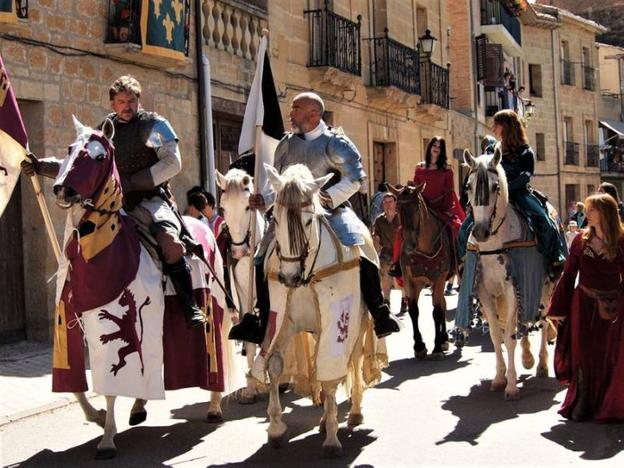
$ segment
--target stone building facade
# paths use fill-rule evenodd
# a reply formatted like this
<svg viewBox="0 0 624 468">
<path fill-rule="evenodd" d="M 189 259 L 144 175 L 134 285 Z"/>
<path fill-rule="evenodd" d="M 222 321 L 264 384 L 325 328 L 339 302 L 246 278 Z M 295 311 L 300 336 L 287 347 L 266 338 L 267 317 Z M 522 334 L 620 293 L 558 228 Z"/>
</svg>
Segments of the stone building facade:
<svg viewBox="0 0 624 468">
<path fill-rule="evenodd" d="M 262 29 L 269 28 L 271 63 L 285 122 L 294 95 L 313 88 L 325 99 L 328 123 L 343 127 L 361 151 L 369 177 L 368 190 L 373 191 L 378 182 L 404 183 L 413 176 L 414 167 L 423 157 L 425 143 L 434 135 L 451 136 L 450 99 L 448 91 L 449 32 L 446 12 L 448 0 L 355 0 L 348 2 L 307 0 L 264 0 L 141 1 L 152 8 L 174 8 L 191 5 L 188 26 L 188 58 L 182 60 L 150 56 L 117 29 L 115 38 L 124 37 L 122 43 L 110 44 L 111 28 L 107 25 L 110 0 L 41 0 L 28 2 L 27 17 L 14 24 L 1 25 L 0 50 L 15 91 L 29 135 L 31 151 L 40 156 L 63 156 L 74 137 L 71 115 L 75 115 L 86 125 L 96 126 L 109 111 L 107 88 L 118 75 L 132 74 L 143 84 L 142 105 L 167 117 L 179 135 L 184 171 L 173 179 L 174 192 L 183 208 L 185 190 L 202 181 L 198 108 L 196 30 L 200 31 L 203 52 L 211 59 L 213 127 L 217 168 L 223 172 L 235 157 L 246 97 L 253 77 L 255 53 Z M 1 303 L 6 320 L 0 323 L 0 341 L 23 338 L 49 340 L 54 298 L 54 281 L 49 281 L 57 267 L 29 181 L 24 178 L 17 187 L 9 209 L 0 222 L 0 237 L 12 240 L 1 248 L 9 269 L 2 287 L 21 292 L 8 303 Z M 44 190 L 58 236 L 61 240 L 65 214 L 53 204 L 50 181 L 44 181 Z M 427 31 L 438 40 L 431 56 L 419 50 L 419 40 Z M 201 28 L 196 28 L 196 18 L 201 18 Z"/>
</svg>

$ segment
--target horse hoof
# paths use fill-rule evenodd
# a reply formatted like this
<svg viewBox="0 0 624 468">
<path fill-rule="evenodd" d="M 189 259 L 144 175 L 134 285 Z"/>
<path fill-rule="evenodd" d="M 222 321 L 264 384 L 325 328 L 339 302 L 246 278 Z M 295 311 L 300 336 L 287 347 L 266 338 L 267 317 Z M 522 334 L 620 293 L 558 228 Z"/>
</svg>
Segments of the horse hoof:
<svg viewBox="0 0 624 468">
<path fill-rule="evenodd" d="M 284 394 L 289 388 L 289 383 L 283 383 L 278 385 L 278 390 L 280 394 Z"/>
<path fill-rule="evenodd" d="M 499 382 L 493 381 L 492 382 L 490 387 L 490 391 L 501 391 L 505 389 L 506 385 L 506 381 Z"/>
<path fill-rule="evenodd" d="M 536 373 L 536 377 L 541 378 L 547 378 L 549 375 L 548 367 L 544 366 L 538 366 Z"/>
<path fill-rule="evenodd" d="M 326 427 L 325 420 L 321 419 L 321 420 L 319 423 L 319 432 L 322 434 L 326 433 Z"/>
<path fill-rule="evenodd" d="M 321 454 L 322 458 L 337 458 L 342 457 L 342 448 L 340 445 L 336 446 L 332 445 L 323 445 L 322 447 Z"/>
<path fill-rule="evenodd" d="M 447 342 L 445 342 L 441 344 L 441 347 L 442 351 L 446 352 L 449 351 L 449 343 Z"/>
<path fill-rule="evenodd" d="M 101 448 L 96 449 L 95 459 L 98 460 L 103 460 L 112 459 L 116 457 L 117 449 L 113 447 L 111 448 Z"/>
<path fill-rule="evenodd" d="M 454 344 L 456 349 L 462 349 L 465 345 L 465 341 L 463 340 L 456 340 Z"/>
<path fill-rule="evenodd" d="M 350 413 L 347 421 L 348 427 L 352 428 L 361 425 L 363 422 L 363 415 L 360 413 Z"/>
<path fill-rule="evenodd" d="M 444 360 L 445 355 L 444 352 L 440 351 L 433 351 L 430 357 L 431 360 L 438 361 Z"/>
<path fill-rule="evenodd" d="M 285 445 L 286 439 L 286 431 L 284 431 L 281 435 L 273 437 L 269 435 L 268 440 L 269 445 L 273 448 L 276 449 L 281 447 Z"/>
<path fill-rule="evenodd" d="M 427 350 L 428 349 L 424 348 L 423 349 L 419 351 L 415 351 L 415 358 L 418 360 L 424 360 L 427 356 Z"/>
<path fill-rule="evenodd" d="M 147 412 L 145 411 L 139 411 L 141 412 L 131 413 L 129 419 L 129 424 L 130 426 L 134 426 L 139 424 L 145 421 L 147 416 Z"/>
<path fill-rule="evenodd" d="M 518 389 L 516 389 L 512 391 L 505 391 L 505 400 L 508 401 L 512 401 L 519 400 L 520 398 L 520 393 Z"/>
<path fill-rule="evenodd" d="M 206 418 L 206 422 L 214 424 L 216 424 L 224 422 L 224 419 L 222 413 L 217 411 L 209 411 L 207 414 Z"/>
<path fill-rule="evenodd" d="M 529 359 L 522 359 L 522 363 L 524 368 L 527 369 L 531 369 L 534 365 L 535 364 L 535 360 L 532 355 Z"/>
<path fill-rule="evenodd" d="M 254 393 L 250 395 L 245 393 L 243 388 L 242 390 L 238 391 L 236 395 L 236 399 L 239 404 L 244 405 L 250 405 L 256 403 L 257 399 L 257 395 Z"/>
</svg>

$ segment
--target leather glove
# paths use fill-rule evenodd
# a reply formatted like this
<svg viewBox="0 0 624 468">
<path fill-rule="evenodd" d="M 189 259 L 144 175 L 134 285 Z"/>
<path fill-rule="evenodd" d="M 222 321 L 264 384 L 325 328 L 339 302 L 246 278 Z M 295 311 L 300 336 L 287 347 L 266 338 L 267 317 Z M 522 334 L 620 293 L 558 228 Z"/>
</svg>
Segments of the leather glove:
<svg viewBox="0 0 624 468">
<path fill-rule="evenodd" d="M 250 209 L 264 211 L 266 208 L 266 204 L 262 194 L 254 194 L 250 196 L 249 201 L 249 205 Z"/>
<path fill-rule="evenodd" d="M 37 174 L 40 166 L 38 158 L 32 153 L 28 153 L 26 158 L 21 163 L 21 169 L 23 173 L 29 176 L 33 176 Z"/>
</svg>

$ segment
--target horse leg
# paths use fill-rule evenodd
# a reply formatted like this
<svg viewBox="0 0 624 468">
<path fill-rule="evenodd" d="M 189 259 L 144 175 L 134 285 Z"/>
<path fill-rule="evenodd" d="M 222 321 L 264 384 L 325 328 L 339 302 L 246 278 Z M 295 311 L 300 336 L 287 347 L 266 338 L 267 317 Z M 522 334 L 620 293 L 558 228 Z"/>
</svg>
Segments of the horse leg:
<svg viewBox="0 0 624 468">
<path fill-rule="evenodd" d="M 103 428 L 105 427 L 106 411 L 105 409 L 96 410 L 91 404 L 87 398 L 85 392 L 75 392 L 74 395 L 78 402 L 85 416 L 85 419 L 89 422 L 94 422 L 99 426 Z"/>
<path fill-rule="evenodd" d="M 522 364 L 525 369 L 531 369 L 535 363 L 534 357 L 531 351 L 531 345 L 528 336 L 524 335 L 521 339 L 520 343 L 522 351 Z"/>
<path fill-rule="evenodd" d="M 491 383 L 490 390 L 493 391 L 500 391 L 504 389 L 507 383 L 505 375 L 506 371 L 506 367 L 502 352 L 502 339 L 501 328 L 499 324 L 496 312 L 496 308 L 493 301 L 486 292 L 479 293 L 479 296 L 484 314 L 487 318 L 489 325 L 489 331 L 495 352 L 496 360 L 496 373 L 494 378 Z"/>
<path fill-rule="evenodd" d="M 246 378 L 246 386 L 240 392 L 238 396 L 238 403 L 246 405 L 255 403 L 257 398 L 257 381 L 251 376 L 251 372 L 256 352 L 256 345 L 253 343 L 245 342 L 245 347 L 247 362 L 249 372 Z"/>
<path fill-rule="evenodd" d="M 206 421 L 209 423 L 221 423 L 224 421 L 222 413 L 221 404 L 222 396 L 221 392 L 212 391 L 211 396 L 209 408 L 207 414 Z"/>
<path fill-rule="evenodd" d="M 351 400 L 351 406 L 348 418 L 348 426 L 352 428 L 363 423 L 363 418 L 361 406 L 363 396 L 364 388 L 362 370 L 363 365 L 362 342 L 361 337 L 356 344 L 353 352 L 351 366 L 352 377 Z"/>
<path fill-rule="evenodd" d="M 435 331 L 434 349 L 432 355 L 438 358 L 444 357 L 444 351 L 448 351 L 448 339 L 446 331 L 446 320 L 445 316 L 446 306 L 446 302 L 444 297 L 445 279 L 446 275 L 441 275 L 434 285 L 432 293 L 433 311 L 433 315 Z"/>
<path fill-rule="evenodd" d="M 117 432 L 115 421 L 114 409 L 116 397 L 108 395 L 106 397 L 106 419 L 104 429 L 104 434 L 97 446 L 95 458 L 98 459 L 113 459 L 116 455 L 116 447 L 114 442 L 114 438 Z"/>
<path fill-rule="evenodd" d="M 322 447 L 321 456 L 324 458 L 336 458 L 342 456 L 342 446 L 337 436 L 338 427 L 336 397 L 336 393 L 338 381 L 321 382 L 323 391 L 325 395 L 324 408 L 324 416 L 326 437 Z"/>
<path fill-rule="evenodd" d="M 422 336 L 419 330 L 418 323 L 419 312 L 418 305 L 418 299 L 420 291 L 419 289 L 414 296 L 414 298 L 410 297 L 409 302 L 409 315 L 412 322 L 413 329 L 414 349 L 416 359 L 424 359 L 427 354 L 427 350 L 425 345 L 422 339 Z"/>
<path fill-rule="evenodd" d="M 517 327 L 517 310 L 514 290 L 510 288 L 500 301 L 504 307 L 502 310 L 506 310 L 506 324 L 504 332 L 504 340 L 508 355 L 507 364 L 507 385 L 505 389 L 505 400 L 517 400 L 519 397 L 519 390 L 517 386 L 517 375 L 515 365 L 515 350 L 517 342 L 515 335 Z"/>
<path fill-rule="evenodd" d="M 142 399 L 136 399 L 131 410 L 129 420 L 129 425 L 132 426 L 138 425 L 146 420 L 147 414 L 145 407 L 147 401 Z"/>
<path fill-rule="evenodd" d="M 548 377 L 549 373 L 548 366 L 548 351 L 547 346 L 549 338 L 551 323 L 544 319 L 542 319 L 541 337 L 540 344 L 539 359 L 537 368 L 536 373 L 536 377 L 542 378 L 544 377 Z"/>
<path fill-rule="evenodd" d="M 269 387 L 269 405 L 267 411 L 270 421 L 269 426 L 267 430 L 268 434 L 268 441 L 271 446 L 278 447 L 282 445 L 284 436 L 286 432 L 287 428 L 286 424 L 282 421 L 282 409 L 279 397 L 279 386 L 280 378 L 283 372 L 284 366 L 283 357 L 277 348 L 269 357 L 268 362 L 268 370 L 270 382 Z"/>
</svg>

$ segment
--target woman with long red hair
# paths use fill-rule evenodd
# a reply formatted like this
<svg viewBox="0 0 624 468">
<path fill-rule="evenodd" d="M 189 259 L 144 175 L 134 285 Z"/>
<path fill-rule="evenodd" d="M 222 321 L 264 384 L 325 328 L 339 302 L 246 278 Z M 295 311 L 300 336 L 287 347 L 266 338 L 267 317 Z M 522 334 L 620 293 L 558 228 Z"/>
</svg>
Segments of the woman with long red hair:
<svg viewBox="0 0 624 468">
<path fill-rule="evenodd" d="M 554 292 L 548 314 L 553 321 L 564 324 L 560 328 L 555 357 L 555 368 L 558 380 L 570 385 L 559 413 L 564 417 L 578 421 L 589 420 L 597 422 L 624 421 L 624 305 L 622 298 L 624 287 L 624 229 L 620 222 L 617 204 L 609 194 L 594 194 L 585 201 L 589 227 L 576 236 L 571 245 L 570 252 L 563 274 Z M 574 286 L 578 274 L 578 286 Z"/>
</svg>

